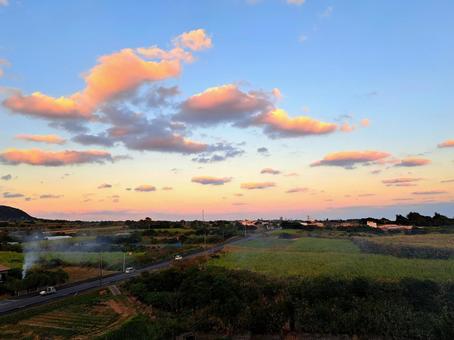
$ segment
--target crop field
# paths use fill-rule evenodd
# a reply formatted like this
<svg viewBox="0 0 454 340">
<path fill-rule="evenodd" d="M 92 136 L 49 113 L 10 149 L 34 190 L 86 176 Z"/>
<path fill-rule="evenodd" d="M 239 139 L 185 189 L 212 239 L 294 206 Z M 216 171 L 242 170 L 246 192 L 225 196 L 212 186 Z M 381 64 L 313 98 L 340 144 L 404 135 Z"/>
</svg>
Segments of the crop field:
<svg viewBox="0 0 454 340">
<path fill-rule="evenodd" d="M 116 308 L 112 308 L 112 297 L 106 293 L 103 297 L 96 292 L 72 298 L 66 299 L 56 303 L 35 308 L 7 316 L 0 317 L 0 339 L 45 338 L 68 338 L 78 335 L 96 334 L 104 331 L 111 325 L 121 318 Z"/>
<path fill-rule="evenodd" d="M 250 270 L 279 277 L 297 276 L 310 277 L 321 276 L 343 278 L 363 277 L 388 281 L 394 281 L 409 277 L 421 279 L 430 279 L 441 282 L 454 281 L 454 260 L 420 259 L 414 259 L 400 258 L 388 255 L 366 254 L 360 252 L 359 248 L 348 239 L 319 238 L 305 237 L 290 240 L 273 237 L 266 237 L 261 239 L 241 242 L 226 248 L 227 253 L 219 258 L 211 260 L 211 264 L 233 269 Z"/>
<path fill-rule="evenodd" d="M 424 235 L 408 235 L 388 236 L 374 237 L 369 240 L 374 242 L 382 244 L 401 245 L 419 247 L 429 247 L 450 249 L 454 249 L 454 234 L 426 234 Z"/>
</svg>

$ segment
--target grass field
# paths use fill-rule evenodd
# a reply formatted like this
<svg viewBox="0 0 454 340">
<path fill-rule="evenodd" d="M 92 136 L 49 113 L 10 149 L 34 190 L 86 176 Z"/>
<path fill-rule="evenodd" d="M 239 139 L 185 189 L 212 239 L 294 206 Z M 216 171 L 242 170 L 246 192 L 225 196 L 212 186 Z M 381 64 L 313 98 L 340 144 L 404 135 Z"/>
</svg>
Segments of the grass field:
<svg viewBox="0 0 454 340">
<path fill-rule="evenodd" d="M 55 259 L 59 259 L 69 264 L 75 264 L 75 265 L 83 263 L 98 263 L 101 258 L 101 253 L 95 252 L 42 252 L 40 255 L 41 258 L 48 260 Z M 102 252 L 102 258 L 104 265 L 117 265 L 123 263 L 123 252 Z M 130 257 L 128 255 L 127 259 Z"/>
<path fill-rule="evenodd" d="M 21 268 L 22 266 L 23 259 L 23 255 L 24 254 L 15 252 L 7 251 L 0 251 L 0 265 L 2 265 L 6 266 L 10 268 Z"/>
<path fill-rule="evenodd" d="M 430 279 L 441 282 L 454 281 L 454 260 L 439 260 L 398 258 L 393 256 L 370 254 L 363 254 L 349 239 L 336 239 L 303 237 L 293 240 L 279 239 L 274 236 L 261 239 L 241 242 L 226 248 L 227 253 L 219 258 L 211 260 L 211 264 L 222 266 L 232 269 L 245 269 L 280 277 L 295 276 L 313 277 L 324 276 L 343 278 L 364 277 L 392 281 L 398 280 L 407 277 L 422 279 Z"/>
</svg>

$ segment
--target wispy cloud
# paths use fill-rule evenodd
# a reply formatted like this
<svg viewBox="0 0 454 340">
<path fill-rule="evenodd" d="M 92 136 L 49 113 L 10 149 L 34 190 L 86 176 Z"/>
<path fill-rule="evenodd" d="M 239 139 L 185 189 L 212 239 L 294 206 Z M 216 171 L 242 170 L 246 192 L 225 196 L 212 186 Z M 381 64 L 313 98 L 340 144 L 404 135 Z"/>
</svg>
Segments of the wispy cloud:
<svg viewBox="0 0 454 340">
<path fill-rule="evenodd" d="M 277 185 L 273 182 L 250 182 L 246 183 L 242 183 L 241 186 L 242 189 L 253 190 L 267 189 L 268 188 L 274 187 Z"/>
</svg>

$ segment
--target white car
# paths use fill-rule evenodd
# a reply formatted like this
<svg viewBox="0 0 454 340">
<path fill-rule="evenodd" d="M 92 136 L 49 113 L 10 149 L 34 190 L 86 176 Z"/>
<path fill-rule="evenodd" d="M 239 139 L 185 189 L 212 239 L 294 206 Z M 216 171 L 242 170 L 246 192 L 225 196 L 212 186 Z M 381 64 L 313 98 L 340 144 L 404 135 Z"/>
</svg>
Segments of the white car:
<svg viewBox="0 0 454 340">
<path fill-rule="evenodd" d="M 175 261 L 179 261 L 183 259 L 184 258 L 180 255 L 175 255 L 174 259 Z"/>
<path fill-rule="evenodd" d="M 128 267 L 125 269 L 125 273 L 131 273 L 135 271 L 136 270 L 132 267 Z"/>
<path fill-rule="evenodd" d="M 43 296 L 56 293 L 56 291 L 55 287 L 51 287 L 53 286 L 49 287 L 48 287 L 44 290 L 40 291 L 39 295 Z"/>
</svg>

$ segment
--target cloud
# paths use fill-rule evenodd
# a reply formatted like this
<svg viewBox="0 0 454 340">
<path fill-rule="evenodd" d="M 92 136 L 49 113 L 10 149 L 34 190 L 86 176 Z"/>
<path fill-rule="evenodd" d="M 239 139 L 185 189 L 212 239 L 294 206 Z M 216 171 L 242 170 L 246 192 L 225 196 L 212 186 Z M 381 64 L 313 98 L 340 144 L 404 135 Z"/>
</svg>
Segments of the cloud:
<svg viewBox="0 0 454 340">
<path fill-rule="evenodd" d="M 174 44 L 177 46 L 189 48 L 189 49 L 194 51 L 198 51 L 211 48 L 213 46 L 211 37 L 207 35 L 204 29 L 198 29 L 183 33 L 174 39 Z"/>
<path fill-rule="evenodd" d="M 265 147 L 259 147 L 257 150 L 258 153 L 263 155 L 265 156 L 269 156 L 269 150 Z"/>
<path fill-rule="evenodd" d="M 288 173 L 283 176 L 290 177 L 295 177 L 299 176 L 299 174 L 295 172 L 290 172 L 292 173 Z"/>
<path fill-rule="evenodd" d="M 190 97 L 181 104 L 179 113 L 175 115 L 174 119 L 190 123 L 197 123 L 203 125 L 212 125 L 224 122 L 234 122 L 246 119 L 248 115 L 265 110 L 270 104 L 269 94 L 258 91 L 243 92 L 235 84 L 228 84 L 226 85 L 209 88 L 202 92 Z"/>
<path fill-rule="evenodd" d="M 200 50 L 211 46 L 211 40 L 202 29 L 184 33 L 176 38 L 175 43 L 182 45 L 175 50 L 167 52 L 154 47 L 154 54 L 148 49 L 140 48 L 136 50 L 127 48 L 111 54 L 101 56 L 95 66 L 83 75 L 85 83 L 85 88 L 68 96 L 54 97 L 39 92 L 35 92 L 30 95 L 23 95 L 19 90 L 4 101 L 3 105 L 13 112 L 51 119 L 70 119 L 77 118 L 92 119 L 94 111 L 102 104 L 135 90 L 145 83 L 150 83 L 176 77 L 181 73 L 181 60 L 188 60 L 188 55 L 181 47 L 186 47 L 193 50 Z M 157 61 L 146 59 L 160 59 Z"/>
<path fill-rule="evenodd" d="M 169 191 L 173 190 L 173 187 L 167 186 L 162 187 L 162 190 L 165 191 Z"/>
<path fill-rule="evenodd" d="M 8 192 L 4 192 L 3 195 L 4 198 L 19 198 L 24 197 L 24 195 L 20 193 L 14 193 Z"/>
<path fill-rule="evenodd" d="M 413 195 L 436 195 L 445 194 L 448 192 L 446 191 L 418 191 L 416 192 L 412 192 Z"/>
<path fill-rule="evenodd" d="M 107 183 L 104 183 L 100 185 L 96 188 L 101 189 L 105 189 L 112 188 L 112 185 Z"/>
<path fill-rule="evenodd" d="M 330 6 L 329 6 L 321 13 L 321 17 L 325 17 L 326 18 L 331 16 L 334 10 L 334 7 Z"/>
<path fill-rule="evenodd" d="M 422 158 L 407 158 L 402 160 L 394 166 L 399 167 L 412 167 L 423 166 L 431 163 L 432 162 L 428 159 Z"/>
<path fill-rule="evenodd" d="M 248 183 L 242 183 L 241 186 L 242 189 L 252 190 L 259 189 L 264 189 L 268 188 L 275 187 L 275 183 L 273 182 L 250 182 Z"/>
<path fill-rule="evenodd" d="M 24 140 L 28 141 L 44 143 L 51 144 L 63 144 L 66 142 L 65 139 L 59 136 L 55 135 L 36 135 L 24 134 L 20 134 L 15 136 L 16 139 Z"/>
<path fill-rule="evenodd" d="M 448 180 L 442 180 L 441 183 L 454 183 L 454 179 L 450 179 Z"/>
<path fill-rule="evenodd" d="M 230 182 L 232 179 L 232 177 L 226 177 L 218 178 L 220 177 L 202 176 L 196 176 L 198 177 L 193 177 L 191 180 L 192 182 L 197 183 L 204 185 L 223 185 L 226 183 Z"/>
<path fill-rule="evenodd" d="M 306 0 L 286 0 L 287 2 L 287 4 L 294 5 L 298 5 L 296 6 L 302 5 L 304 4 Z"/>
<path fill-rule="evenodd" d="M 345 122 L 345 124 L 344 122 L 340 128 L 341 131 L 344 132 L 351 132 L 355 130 L 355 126 L 350 124 L 351 123 Z"/>
<path fill-rule="evenodd" d="M 295 187 L 297 188 L 292 188 L 286 191 L 286 193 L 294 193 L 307 192 L 308 190 L 308 188 L 302 187 Z"/>
<path fill-rule="evenodd" d="M 353 169 L 355 165 L 360 164 L 368 165 L 378 161 L 381 161 L 389 157 L 391 155 L 389 153 L 378 151 L 346 151 L 333 153 L 327 155 L 321 160 L 315 162 L 311 164 L 312 167 L 319 166 L 336 166 L 343 167 L 347 169 Z"/>
<path fill-rule="evenodd" d="M 138 192 L 151 192 L 156 191 L 156 187 L 151 185 L 141 185 L 137 187 L 134 190 Z"/>
<path fill-rule="evenodd" d="M 129 149 L 144 151 L 154 151 L 190 154 L 205 152 L 209 146 L 204 143 L 193 141 L 187 138 L 181 133 L 182 127 L 169 120 L 168 117 L 160 116 L 150 119 L 142 114 L 134 112 L 123 106 L 113 105 L 104 107 L 101 119 L 104 123 L 111 125 L 107 132 L 106 136 L 102 135 L 103 139 L 108 139 L 121 142 Z"/>
<path fill-rule="evenodd" d="M 0 177 L 1 180 L 8 181 L 12 179 L 12 175 L 10 174 L 5 175 Z"/>
<path fill-rule="evenodd" d="M 383 181 L 381 182 L 387 186 L 415 186 L 415 182 L 418 182 L 422 180 L 421 178 L 395 178 L 391 179 L 381 180 Z"/>
<path fill-rule="evenodd" d="M 272 138 L 296 137 L 300 137 L 312 135 L 319 135 L 332 133 L 336 131 L 338 127 L 337 124 L 322 122 L 307 116 L 289 117 L 288 113 L 281 109 L 276 109 L 260 115 L 254 119 L 254 125 L 264 126 L 264 132 Z"/>
<path fill-rule="evenodd" d="M 263 174 L 268 174 L 277 175 L 281 173 L 281 171 L 270 168 L 265 168 L 263 169 L 262 169 L 260 173 Z"/>
<path fill-rule="evenodd" d="M 4 74 L 4 72 L 3 67 L 7 67 L 11 66 L 10 62 L 8 60 L 4 59 L 1 59 L 0 57 L 0 76 L 1 78 Z M 1 1 L 3 0 L 0 0 L 0 6 L 2 6 L 2 5 Z"/>
<path fill-rule="evenodd" d="M 73 137 L 72 140 L 77 143 L 84 145 L 99 145 L 109 147 L 114 145 L 114 141 L 108 136 L 105 134 L 92 135 L 90 134 L 80 134 Z"/>
<path fill-rule="evenodd" d="M 107 152 L 98 150 L 76 151 L 70 151 L 70 150 L 54 152 L 37 149 L 22 150 L 16 149 L 9 149 L 0 153 L 0 162 L 10 165 L 27 164 L 41 166 L 59 166 L 79 164 L 90 163 L 103 163 L 107 161 L 113 161 L 111 154 Z"/>
<path fill-rule="evenodd" d="M 63 195 L 48 194 L 47 194 L 40 195 L 39 199 L 57 199 L 63 197 Z"/>
<path fill-rule="evenodd" d="M 454 147 L 454 140 L 447 140 L 439 144 L 438 145 L 439 148 L 445 148 Z"/>
<path fill-rule="evenodd" d="M 206 152 L 202 153 L 196 157 L 191 160 L 201 163 L 211 163 L 216 162 L 223 161 L 229 158 L 233 158 L 244 154 L 244 151 L 231 144 L 227 143 L 216 143 L 207 147 Z"/>
<path fill-rule="evenodd" d="M 368 119 L 363 119 L 360 121 L 360 125 L 363 127 L 366 127 L 370 126 L 370 120 Z"/>
</svg>

